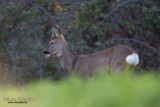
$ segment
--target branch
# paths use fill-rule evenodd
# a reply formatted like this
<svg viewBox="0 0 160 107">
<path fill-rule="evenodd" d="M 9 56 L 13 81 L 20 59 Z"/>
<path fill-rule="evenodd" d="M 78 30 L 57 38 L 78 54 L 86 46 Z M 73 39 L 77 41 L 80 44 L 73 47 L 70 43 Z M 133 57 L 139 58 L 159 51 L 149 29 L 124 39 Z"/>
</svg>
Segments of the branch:
<svg viewBox="0 0 160 107">
<path fill-rule="evenodd" d="M 37 33 L 35 28 L 35 24 L 32 12 L 30 14 L 32 15 L 30 16 L 31 18 L 30 17 L 32 24 L 31 23 L 33 30 L 33 31 L 35 38 L 37 44 L 39 45 L 40 42 L 39 41 Z"/>
<path fill-rule="evenodd" d="M 141 41 L 133 39 L 125 38 L 117 38 L 113 40 L 120 40 L 124 41 L 123 40 L 127 41 L 131 41 L 137 43 L 138 43 L 145 46 L 150 49 L 154 52 L 158 54 L 159 55 L 160 55 L 160 51 L 153 47 Z"/>
<path fill-rule="evenodd" d="M 123 2 L 118 5 L 116 6 L 118 7 L 114 7 L 106 16 L 101 22 L 100 24 L 101 24 L 107 20 L 109 16 L 110 16 L 117 10 L 124 5 L 131 2 L 136 2 L 140 0 L 127 0 Z"/>
<path fill-rule="evenodd" d="M 3 39 L 2 42 L 5 48 L 11 59 L 13 64 L 12 67 L 12 72 L 14 76 L 14 84 L 16 84 L 16 63 L 14 59 L 13 53 L 10 52 L 6 43 Z"/>
<path fill-rule="evenodd" d="M 49 16 L 52 21 L 52 24 L 56 25 L 56 22 L 48 11 L 43 7 L 32 2 L 28 0 L 26 0 L 27 3 L 32 5 L 44 11 L 48 16 L 48 18 Z"/>
<path fill-rule="evenodd" d="M 35 38 L 37 45 L 37 46 L 41 46 L 39 41 L 37 33 L 35 27 L 35 23 L 32 12 L 31 13 L 31 18 L 32 26 Z M 40 62 L 40 67 L 39 65 L 40 73 L 40 83 L 42 81 L 43 77 L 43 69 L 42 65 L 43 63 L 42 58 L 40 52 L 39 53 L 38 51 L 37 56 Z"/>
<path fill-rule="evenodd" d="M 3 39 L 2 42 L 7 52 L 12 60 L 13 62 L 14 60 L 14 58 L 12 52 L 11 54 L 6 43 Z"/>
</svg>

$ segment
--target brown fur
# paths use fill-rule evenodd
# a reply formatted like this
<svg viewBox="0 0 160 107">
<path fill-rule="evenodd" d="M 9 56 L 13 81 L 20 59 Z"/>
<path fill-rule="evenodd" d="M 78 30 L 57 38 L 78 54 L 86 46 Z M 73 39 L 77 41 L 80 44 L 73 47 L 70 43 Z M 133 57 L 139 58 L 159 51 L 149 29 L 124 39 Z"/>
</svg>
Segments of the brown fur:
<svg viewBox="0 0 160 107">
<path fill-rule="evenodd" d="M 70 73 L 73 72 L 77 72 L 87 77 L 91 76 L 93 74 L 99 70 L 97 69 L 102 67 L 113 72 L 118 72 L 126 68 L 126 67 L 130 65 L 126 63 L 126 58 L 127 56 L 132 54 L 133 53 L 137 53 L 136 51 L 126 46 L 122 45 L 117 45 L 107 49 L 91 54 L 87 55 L 77 55 L 75 56 L 70 53 L 68 46 L 63 36 L 60 31 L 61 30 L 53 30 L 51 40 L 52 43 L 53 41 L 53 44 L 49 43 L 49 45 L 47 49 L 45 50 L 52 54 L 55 52 L 62 52 L 62 55 L 59 57 L 58 58 L 63 66 L 63 68 L 66 72 Z M 55 35 L 56 33 L 60 35 L 56 37 Z M 60 29 L 55 27 L 55 28 L 52 29 Z M 134 67 L 133 65 L 132 69 Z"/>
</svg>

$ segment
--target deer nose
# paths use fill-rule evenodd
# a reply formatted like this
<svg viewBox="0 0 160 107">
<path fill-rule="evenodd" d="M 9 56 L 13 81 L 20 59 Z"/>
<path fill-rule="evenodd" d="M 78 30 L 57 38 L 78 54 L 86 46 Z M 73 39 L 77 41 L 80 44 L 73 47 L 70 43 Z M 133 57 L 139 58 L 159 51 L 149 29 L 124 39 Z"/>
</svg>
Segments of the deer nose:
<svg viewBox="0 0 160 107">
<path fill-rule="evenodd" d="M 43 54 L 50 54 L 50 52 L 49 52 L 45 50 L 44 50 Z"/>
</svg>

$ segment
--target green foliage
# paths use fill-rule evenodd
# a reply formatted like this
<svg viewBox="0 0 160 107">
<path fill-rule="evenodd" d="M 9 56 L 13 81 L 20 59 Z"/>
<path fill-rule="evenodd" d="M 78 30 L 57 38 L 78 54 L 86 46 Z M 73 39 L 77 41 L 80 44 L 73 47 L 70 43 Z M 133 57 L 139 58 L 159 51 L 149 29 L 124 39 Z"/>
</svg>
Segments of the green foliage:
<svg viewBox="0 0 160 107">
<path fill-rule="evenodd" d="M 6 87 L 0 87 L 1 102 L 1 106 L 10 107 L 8 106 L 17 107 L 24 105 L 22 106 L 26 107 L 36 107 L 34 106 L 43 107 L 45 106 L 50 107 L 104 107 L 148 107 L 152 106 L 155 107 L 159 107 L 160 105 L 160 88 L 159 84 L 160 80 L 159 76 L 155 76 L 151 74 L 144 74 L 139 76 L 131 74 L 125 75 L 127 74 L 121 74 L 117 75 L 113 74 L 102 74 L 100 75 L 95 77 L 88 80 L 75 76 L 73 76 L 69 79 L 64 79 L 58 82 L 52 82 L 46 81 L 42 83 L 41 84 L 36 82 L 28 85 L 24 86 L 18 88 L 5 86 Z M 3 98 L 7 98 L 9 97 L 11 102 L 12 97 L 13 98 L 32 98 L 36 100 L 32 101 L 27 101 L 27 104 L 8 104 L 7 101 L 3 101 Z M 25 101 L 25 99 L 22 100 Z"/>
<path fill-rule="evenodd" d="M 11 76 L 12 74 L 13 63 L 15 63 L 17 74 L 20 75 L 16 79 L 23 83 L 30 81 L 30 80 L 39 78 L 40 73 L 40 69 L 42 68 L 44 77 L 56 77 L 57 72 L 62 71 L 58 65 L 58 61 L 55 59 L 46 59 L 42 54 L 44 49 L 48 42 L 51 35 L 51 30 L 54 25 L 53 21 L 54 22 L 59 25 L 62 32 L 73 54 L 87 54 L 99 51 L 110 47 L 117 44 L 124 44 L 129 46 L 137 51 L 140 57 L 140 63 L 137 68 L 140 69 L 156 69 L 157 70 L 160 66 L 160 58 L 158 54 L 151 49 L 143 45 L 133 42 L 127 41 L 113 40 L 116 38 L 127 38 L 141 41 L 141 42 L 150 46 L 157 50 L 159 53 L 160 49 L 160 29 L 160 11 L 159 6 L 160 2 L 157 0 L 140 0 L 139 2 L 127 3 L 121 6 L 109 15 L 110 12 L 114 10 L 117 6 L 123 2 L 122 0 L 85 0 L 81 1 L 69 0 L 28 0 L 33 3 L 31 4 L 26 1 L 21 1 L 13 2 L 15 1 L 5 2 L 5 0 L 0 3 L 0 61 L 2 70 L 0 70 L 1 73 L 8 72 Z M 7 47 L 9 52 L 4 45 L 4 41 Z M 9 57 L 13 55 L 13 58 Z"/>
</svg>

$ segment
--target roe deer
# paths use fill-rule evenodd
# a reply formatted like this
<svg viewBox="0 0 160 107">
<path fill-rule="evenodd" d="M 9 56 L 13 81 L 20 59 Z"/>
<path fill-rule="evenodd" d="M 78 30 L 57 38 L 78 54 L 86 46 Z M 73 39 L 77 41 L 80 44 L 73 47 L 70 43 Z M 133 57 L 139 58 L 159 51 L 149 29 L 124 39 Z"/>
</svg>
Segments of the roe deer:
<svg viewBox="0 0 160 107">
<path fill-rule="evenodd" d="M 107 49 L 91 54 L 87 55 L 79 55 L 75 56 L 70 53 L 67 43 L 64 38 L 58 26 L 56 25 L 52 30 L 52 34 L 51 39 L 47 47 L 44 51 L 44 53 L 46 56 L 47 57 L 53 56 L 57 56 L 60 62 L 60 63 L 64 70 L 65 71 L 69 73 L 72 72 L 77 72 L 87 77 L 91 76 L 99 67 L 104 67 L 109 70 L 112 71 L 120 71 L 127 67 L 131 65 L 133 68 L 139 63 L 139 59 L 138 55 L 136 51 L 126 46 L 122 45 L 117 45 Z"/>
</svg>

